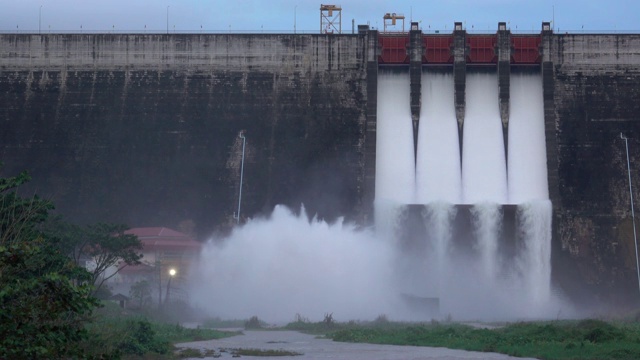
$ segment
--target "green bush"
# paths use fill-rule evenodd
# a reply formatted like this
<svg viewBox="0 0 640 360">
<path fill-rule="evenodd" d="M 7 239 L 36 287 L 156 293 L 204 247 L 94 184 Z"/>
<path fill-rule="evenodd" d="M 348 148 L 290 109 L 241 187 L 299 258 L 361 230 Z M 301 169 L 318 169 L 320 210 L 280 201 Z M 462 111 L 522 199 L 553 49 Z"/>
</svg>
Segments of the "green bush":
<svg viewBox="0 0 640 360">
<path fill-rule="evenodd" d="M 265 323 L 262 321 L 256 316 L 252 316 L 246 321 L 244 325 L 245 329 L 261 329 L 264 327 Z"/>
<path fill-rule="evenodd" d="M 347 328 L 328 334 L 334 341 L 379 343 L 386 344 L 426 346 L 435 346 L 478 351 L 497 352 L 519 357 L 532 357 L 544 359 L 640 359 L 640 325 L 636 323 L 611 323 L 597 320 L 531 323 L 518 323 L 491 330 L 472 328 L 468 326 L 457 324 L 442 325 L 438 324 L 395 327 L 371 327 Z"/>
</svg>

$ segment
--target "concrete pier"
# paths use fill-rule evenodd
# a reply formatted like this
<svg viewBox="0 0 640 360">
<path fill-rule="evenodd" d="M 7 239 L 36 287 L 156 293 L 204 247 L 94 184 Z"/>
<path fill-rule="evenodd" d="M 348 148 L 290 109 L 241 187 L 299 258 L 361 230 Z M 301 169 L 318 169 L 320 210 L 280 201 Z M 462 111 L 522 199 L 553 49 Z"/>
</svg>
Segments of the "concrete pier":
<svg viewBox="0 0 640 360">
<path fill-rule="evenodd" d="M 410 63 L 409 67 L 410 83 L 410 104 L 413 127 L 414 159 L 417 159 L 418 135 L 421 104 L 421 89 L 423 46 L 423 40 L 422 31 L 418 30 L 418 23 L 411 23 L 412 30 L 409 32 L 410 42 L 409 51 Z"/>
</svg>

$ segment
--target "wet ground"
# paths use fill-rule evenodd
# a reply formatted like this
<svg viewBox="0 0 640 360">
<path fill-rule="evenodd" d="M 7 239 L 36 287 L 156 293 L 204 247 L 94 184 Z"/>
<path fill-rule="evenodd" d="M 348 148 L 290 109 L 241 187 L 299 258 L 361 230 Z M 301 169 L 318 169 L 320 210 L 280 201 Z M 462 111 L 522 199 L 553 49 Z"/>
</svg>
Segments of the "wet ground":
<svg viewBox="0 0 640 360">
<path fill-rule="evenodd" d="M 243 331 L 244 334 L 223 339 L 176 344 L 180 348 L 191 348 L 204 350 L 213 350 L 221 358 L 233 358 L 230 349 L 244 348 L 242 349 L 283 350 L 304 354 L 299 356 L 267 357 L 243 356 L 250 359 L 318 359 L 349 360 L 409 360 L 428 359 L 441 360 L 522 359 L 500 354 L 463 351 L 439 348 L 367 344 L 334 342 L 334 341 L 292 331 Z"/>
</svg>

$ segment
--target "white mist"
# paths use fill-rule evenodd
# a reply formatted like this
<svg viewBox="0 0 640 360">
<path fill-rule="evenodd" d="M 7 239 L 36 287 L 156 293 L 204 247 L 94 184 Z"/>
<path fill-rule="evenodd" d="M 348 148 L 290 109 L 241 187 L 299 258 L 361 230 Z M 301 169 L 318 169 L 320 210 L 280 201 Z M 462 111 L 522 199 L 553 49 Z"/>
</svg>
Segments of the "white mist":
<svg viewBox="0 0 640 360">
<path fill-rule="evenodd" d="M 357 231 L 352 227 L 341 222 L 331 224 L 318 220 L 308 221 L 306 214 L 296 215 L 283 206 L 277 206 L 269 219 L 255 219 L 234 230 L 230 237 L 218 243 L 209 242 L 202 251 L 200 264 L 193 271 L 192 301 L 212 315 L 227 319 L 246 319 L 255 315 L 266 321 L 284 323 L 292 321 L 297 313 L 316 322 L 323 319 L 324 314 L 333 313 L 335 320 L 346 321 L 353 319 L 372 319 L 381 314 L 392 314 L 395 304 L 394 294 L 389 291 L 390 286 L 389 271 L 392 259 L 392 250 L 389 243 L 376 240 L 370 231 Z"/>
</svg>

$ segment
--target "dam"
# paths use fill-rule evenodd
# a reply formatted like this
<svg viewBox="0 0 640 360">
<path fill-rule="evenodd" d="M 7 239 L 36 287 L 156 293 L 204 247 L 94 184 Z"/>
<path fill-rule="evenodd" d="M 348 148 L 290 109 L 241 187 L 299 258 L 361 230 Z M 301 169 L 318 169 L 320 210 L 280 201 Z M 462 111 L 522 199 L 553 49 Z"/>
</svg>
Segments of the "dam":
<svg viewBox="0 0 640 360">
<path fill-rule="evenodd" d="M 380 161 L 398 168 L 391 173 L 410 173 L 401 189 L 405 204 L 424 204 L 438 200 L 466 206 L 482 199 L 465 200 L 463 189 L 478 185 L 479 181 L 464 182 L 464 151 L 491 147 L 492 161 L 504 161 L 504 173 L 493 173 L 486 186 L 496 185 L 506 215 L 514 212 L 508 207 L 534 195 L 551 201 L 551 282 L 577 299 L 591 298 L 614 303 L 628 303 L 638 296 L 625 154 L 620 132 L 628 136 L 634 196 L 638 188 L 640 80 L 640 34 L 555 34 L 545 22 L 538 34 L 515 34 L 499 23 L 496 33 L 468 33 L 459 22 L 449 34 L 425 34 L 416 26 L 406 33 L 387 34 L 361 25 L 356 34 L 0 34 L 0 104 L 2 177 L 28 170 L 33 178 L 28 189 L 53 200 L 59 212 L 78 222 L 101 220 L 143 226 L 193 224 L 201 238 L 225 229 L 235 216 L 242 151 L 241 131 L 246 137 L 242 219 L 268 213 L 278 203 L 297 209 L 303 203 L 309 213 L 330 220 L 342 216 L 361 224 L 373 224 L 375 195 L 387 185 L 375 174 Z M 513 135 L 521 107 L 536 101 L 542 122 L 543 144 L 535 137 Z M 494 120 L 490 142 L 473 145 L 473 109 L 489 102 Z M 389 124 L 390 131 L 401 131 L 401 143 L 379 138 L 382 112 L 407 119 L 404 125 Z M 477 82 L 490 81 L 496 91 L 468 99 Z M 396 146 L 402 157 L 381 158 L 380 141 Z M 526 171 L 540 158 L 528 149 L 544 147 L 543 171 Z M 540 95 L 521 95 L 516 89 L 538 85 Z M 440 168 L 439 179 L 419 175 L 431 166 Z M 404 106 L 382 105 L 391 96 L 402 96 Z M 429 107 L 428 102 L 451 103 L 451 107 Z M 398 92 L 380 94 L 390 86 L 399 86 Z M 448 118 L 446 125 L 433 122 L 435 118 Z M 432 165 L 446 157 L 446 165 Z M 484 169 L 468 169 L 482 176 Z M 436 199 L 434 194 L 445 194 L 447 199 Z M 523 160 L 512 163 L 512 154 Z M 423 157 L 436 152 L 441 157 Z M 535 187 L 544 181 L 546 189 Z"/>
</svg>

